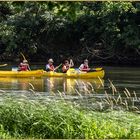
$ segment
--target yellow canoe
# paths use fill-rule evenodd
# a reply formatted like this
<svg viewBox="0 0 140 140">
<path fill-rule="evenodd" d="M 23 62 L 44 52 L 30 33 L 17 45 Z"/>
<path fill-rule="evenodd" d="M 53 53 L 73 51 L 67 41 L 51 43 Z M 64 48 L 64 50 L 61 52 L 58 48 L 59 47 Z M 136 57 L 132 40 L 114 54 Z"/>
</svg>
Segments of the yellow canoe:
<svg viewBox="0 0 140 140">
<path fill-rule="evenodd" d="M 59 77 L 74 78 L 87 78 L 85 79 L 92 78 L 99 78 L 97 77 L 102 78 L 104 78 L 105 73 L 104 70 L 100 70 L 92 72 L 87 72 L 89 73 L 85 72 L 79 72 L 73 69 L 69 70 L 67 73 L 63 73 L 51 72 L 53 71 L 49 72 L 44 72 L 43 76 L 52 77 Z"/>
<path fill-rule="evenodd" d="M 42 70 L 34 70 L 30 71 L 0 71 L 0 77 L 15 77 L 19 78 L 30 77 L 41 77 L 42 76 L 44 71 Z"/>
<path fill-rule="evenodd" d="M 104 70 L 100 70 L 93 72 L 87 72 L 89 73 L 83 72 L 79 72 L 74 69 L 70 69 L 67 73 L 49 72 L 47 72 L 43 70 L 39 70 L 25 71 L 0 71 L 0 77 L 13 77 L 17 78 L 32 77 L 58 77 L 73 78 L 87 78 L 85 79 L 92 78 L 99 78 L 97 77 L 103 78 L 105 74 Z"/>
</svg>

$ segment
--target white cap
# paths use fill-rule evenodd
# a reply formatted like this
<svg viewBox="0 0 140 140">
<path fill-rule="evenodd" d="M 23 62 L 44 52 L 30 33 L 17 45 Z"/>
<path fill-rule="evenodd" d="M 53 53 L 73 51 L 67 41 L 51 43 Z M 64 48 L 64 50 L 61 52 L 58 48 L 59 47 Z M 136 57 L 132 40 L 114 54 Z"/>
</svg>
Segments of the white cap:
<svg viewBox="0 0 140 140">
<path fill-rule="evenodd" d="M 84 62 L 88 62 L 87 58 L 86 60 L 85 58 Z"/>
<path fill-rule="evenodd" d="M 54 62 L 53 59 L 49 59 L 48 62 Z"/>
</svg>

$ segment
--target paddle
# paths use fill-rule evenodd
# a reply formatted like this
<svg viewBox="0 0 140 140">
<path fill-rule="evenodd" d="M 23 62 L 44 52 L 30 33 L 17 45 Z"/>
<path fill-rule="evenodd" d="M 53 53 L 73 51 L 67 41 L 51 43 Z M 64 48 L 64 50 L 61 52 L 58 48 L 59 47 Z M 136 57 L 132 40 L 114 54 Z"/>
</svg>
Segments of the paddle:
<svg viewBox="0 0 140 140">
<path fill-rule="evenodd" d="M 9 65 L 7 64 L 1 64 L 0 67 L 3 67 Z"/>
<path fill-rule="evenodd" d="M 102 68 L 93 68 L 88 71 L 86 72 L 95 72 L 98 71 L 96 72 L 101 71 L 104 69 Z"/>
<path fill-rule="evenodd" d="M 61 64 L 57 66 L 54 70 L 54 71 L 57 70 L 61 65 L 62 67 L 62 62 Z"/>
<path fill-rule="evenodd" d="M 102 68 L 93 68 L 88 71 L 86 72 L 89 72 L 100 71 L 104 69 Z"/>
<path fill-rule="evenodd" d="M 24 60 L 27 60 L 22 52 L 19 53 L 22 55 L 22 56 Z M 29 64 L 28 63 L 28 67 L 31 72 L 30 66 L 29 68 Z"/>
<path fill-rule="evenodd" d="M 91 70 L 99 71 L 103 70 L 103 68 L 94 68 L 92 69 Z"/>
<path fill-rule="evenodd" d="M 21 51 L 20 53 L 25 61 L 26 60 L 27 60 Z"/>
</svg>

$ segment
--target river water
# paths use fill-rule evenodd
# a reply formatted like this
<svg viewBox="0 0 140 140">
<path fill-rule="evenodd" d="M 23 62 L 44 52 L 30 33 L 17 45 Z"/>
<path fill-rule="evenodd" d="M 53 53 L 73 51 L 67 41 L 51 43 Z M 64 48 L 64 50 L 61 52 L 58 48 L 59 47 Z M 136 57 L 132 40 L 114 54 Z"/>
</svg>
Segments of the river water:
<svg viewBox="0 0 140 140">
<path fill-rule="evenodd" d="M 0 78 L 0 90 L 3 91 L 13 92 L 13 91 L 17 92 L 22 91 L 22 92 L 27 91 L 33 91 L 46 95 L 55 94 L 61 92 L 65 94 L 69 94 L 73 95 L 78 94 L 85 94 L 93 93 L 104 94 L 104 91 L 111 92 L 109 79 L 110 79 L 118 91 L 122 92 L 126 88 L 131 92 L 136 92 L 139 97 L 140 95 L 140 67 L 112 67 L 106 66 L 102 68 L 106 69 L 105 70 L 105 77 L 103 80 L 97 79 L 75 79 L 55 78 Z M 33 66 L 32 69 L 41 68 L 43 68 L 43 66 Z M 11 67 L 6 68 L 11 70 Z"/>
</svg>

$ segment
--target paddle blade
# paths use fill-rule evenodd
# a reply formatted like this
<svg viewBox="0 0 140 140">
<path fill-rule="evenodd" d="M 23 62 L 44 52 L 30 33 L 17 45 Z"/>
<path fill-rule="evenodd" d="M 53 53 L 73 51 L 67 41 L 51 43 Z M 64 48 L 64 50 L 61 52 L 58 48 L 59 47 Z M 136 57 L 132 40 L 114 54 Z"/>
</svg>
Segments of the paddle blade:
<svg viewBox="0 0 140 140">
<path fill-rule="evenodd" d="M 0 67 L 3 67 L 9 65 L 7 64 L 4 64 L 0 65 Z"/>
<path fill-rule="evenodd" d="M 100 71 L 104 68 L 95 68 L 96 71 Z"/>
</svg>

